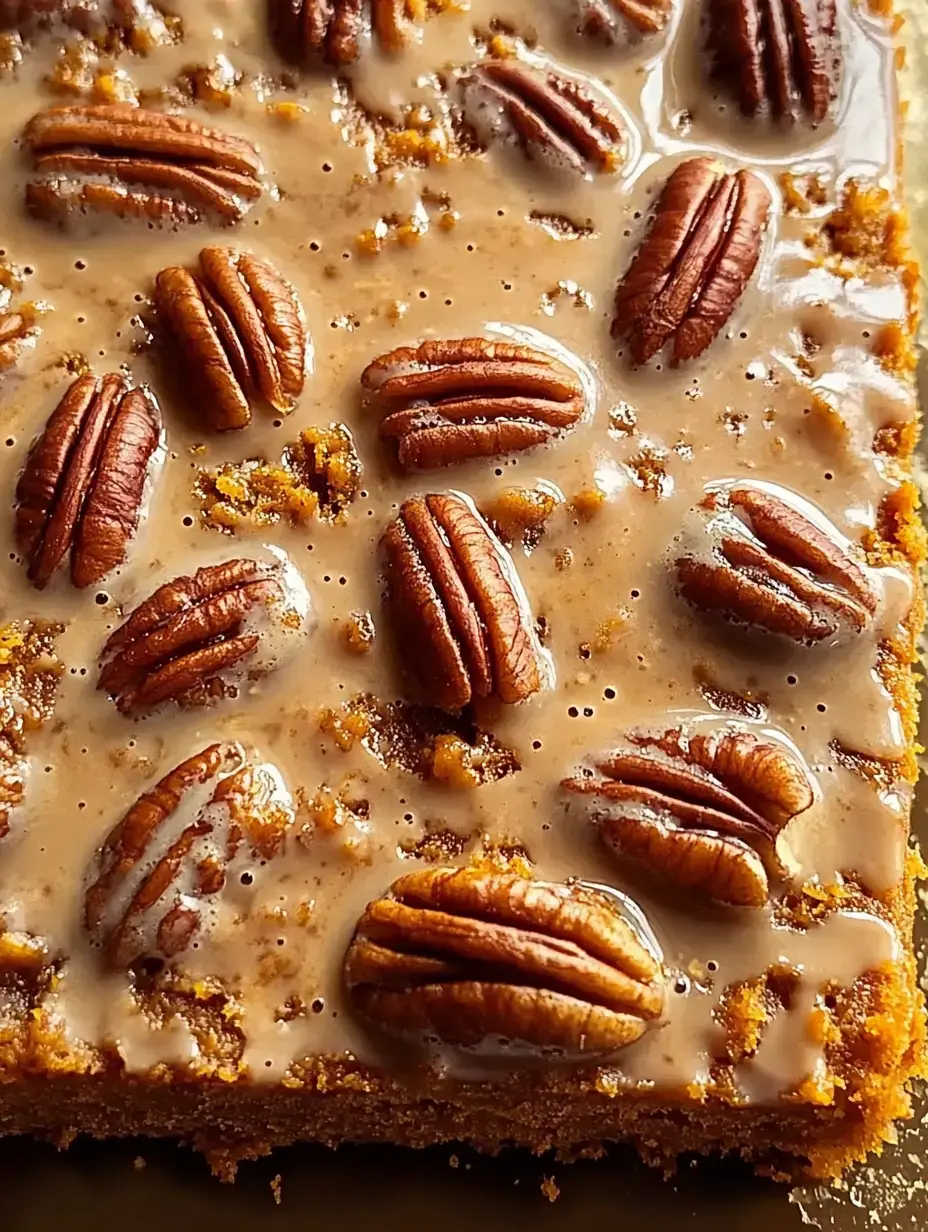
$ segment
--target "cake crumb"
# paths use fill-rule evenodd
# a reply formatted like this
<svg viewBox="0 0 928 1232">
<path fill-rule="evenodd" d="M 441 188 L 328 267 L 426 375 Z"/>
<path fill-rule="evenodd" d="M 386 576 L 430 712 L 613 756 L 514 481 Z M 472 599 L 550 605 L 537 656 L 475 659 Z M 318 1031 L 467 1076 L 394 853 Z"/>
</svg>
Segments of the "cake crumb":
<svg viewBox="0 0 928 1232">
<path fill-rule="evenodd" d="M 544 1177 L 540 1186 L 542 1194 L 550 1203 L 554 1203 L 558 1198 L 560 1194 L 560 1190 L 553 1177 Z"/>
<path fill-rule="evenodd" d="M 270 1186 L 273 1196 L 275 1204 L 279 1206 L 282 1201 L 282 1177 L 279 1173 L 270 1181 Z"/>
</svg>

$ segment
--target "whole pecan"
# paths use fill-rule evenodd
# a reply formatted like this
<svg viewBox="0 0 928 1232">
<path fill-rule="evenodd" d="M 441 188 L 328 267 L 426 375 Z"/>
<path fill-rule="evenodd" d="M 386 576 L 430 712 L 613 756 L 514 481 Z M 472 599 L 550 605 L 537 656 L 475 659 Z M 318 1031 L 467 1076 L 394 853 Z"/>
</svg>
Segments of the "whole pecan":
<svg viewBox="0 0 928 1232">
<path fill-rule="evenodd" d="M 519 1045 L 575 1058 L 607 1055 L 635 1041 L 662 1012 L 662 968 L 605 896 L 580 886 L 543 882 L 494 871 L 430 867 L 400 877 L 385 896 L 369 904 L 359 922 L 345 959 L 345 979 L 351 1004 L 358 1013 L 389 1032 L 466 1047 Z"/>
<path fill-rule="evenodd" d="M 674 0 L 569 0 L 577 33 L 587 36 L 608 44 L 632 44 L 644 38 L 658 34 L 666 26 L 673 8 Z"/>
<path fill-rule="evenodd" d="M 806 643 L 841 639 L 860 632 L 870 624 L 878 605 L 878 592 L 834 526 L 826 523 L 823 528 L 783 496 L 765 488 L 736 484 L 710 493 L 701 508 L 708 545 L 701 539 L 675 561 L 680 594 L 696 607 Z"/>
<path fill-rule="evenodd" d="M 424 342 L 415 347 L 397 349 L 376 359 L 362 374 L 361 382 L 389 411 L 380 426 L 383 439 L 397 441 L 400 465 L 409 470 L 423 470 L 525 449 L 548 442 L 576 424 L 585 410 L 585 393 L 575 373 L 536 348 L 479 338 Z"/>
<path fill-rule="evenodd" d="M 184 118 L 122 104 L 58 106 L 36 114 L 24 129 L 23 146 L 31 154 L 35 174 L 26 187 L 26 206 L 32 214 L 46 221 L 67 222 L 72 215 L 99 212 L 171 226 L 212 218 L 227 224 L 239 221 L 262 194 L 261 163 L 256 149 L 243 139 Z"/>
<path fill-rule="evenodd" d="M 782 876 L 783 867 L 776 850 L 777 838 L 788 823 L 811 807 L 816 796 L 805 766 L 783 746 L 731 727 L 706 734 L 688 734 L 678 727 L 660 734 L 630 733 L 627 746 L 610 753 L 562 785 L 566 792 L 583 798 L 606 843 L 623 856 L 641 863 L 655 876 L 729 905 L 760 907 L 768 900 L 769 879 Z"/>
<path fill-rule="evenodd" d="M 290 569 L 245 559 L 233 559 L 177 578 L 154 591 L 110 637 L 104 648 L 98 687 L 113 696 L 121 712 L 128 714 L 148 710 L 169 699 L 183 705 L 198 705 L 229 692 L 228 681 L 247 672 L 252 679 L 276 668 L 294 640 L 307 631 L 308 596 Z"/>
<path fill-rule="evenodd" d="M 496 141 L 518 145 L 529 160 L 557 170 L 584 174 L 615 171 L 624 160 L 626 140 L 622 127 L 605 103 L 594 98 L 578 82 L 554 72 L 541 72 L 518 60 L 485 60 L 458 82 L 466 120 L 484 146 Z"/>
<path fill-rule="evenodd" d="M 373 40 L 381 51 L 392 53 L 400 52 L 408 42 L 415 23 L 421 21 L 430 9 L 437 6 L 424 0 L 269 0 L 269 12 L 272 35 L 278 49 L 286 59 L 297 62 L 318 59 L 336 67 L 344 67 L 358 61 L 366 44 Z"/>
<path fill-rule="evenodd" d="M 772 200 L 765 183 L 750 170 L 727 173 L 715 159 L 699 157 L 682 162 L 671 174 L 659 198 L 652 226 L 617 289 L 612 334 L 617 341 L 626 340 L 632 361 L 643 365 L 673 339 L 673 363 L 694 359 L 705 351 L 729 320 L 757 265 Z"/>
<path fill-rule="evenodd" d="M 841 49 L 836 0 L 708 0 L 708 45 L 715 58 L 715 75 L 724 82 L 738 100 L 743 113 L 752 117 L 763 112 L 775 119 L 795 121 L 804 115 L 814 125 L 824 120 L 837 91 L 841 58 Z"/>
<path fill-rule="evenodd" d="M 242 872 L 253 879 L 252 867 L 267 862 L 281 851 L 294 815 L 289 796 L 275 767 L 249 761 L 238 744 L 214 744 L 179 765 L 136 801 L 110 833 L 96 856 L 84 904 L 84 923 L 91 939 L 100 949 L 108 965 L 122 969 L 142 959 L 161 960 L 174 959 L 207 934 L 223 891 L 233 876 Z"/>
<path fill-rule="evenodd" d="M 121 374 L 109 374 L 103 377 L 83 376 L 74 381 L 31 448 L 17 486 L 16 541 L 27 563 L 30 582 L 43 589 L 69 552 L 72 583 L 80 589 L 97 583 L 125 561 L 129 546 L 136 533 L 153 468 L 161 452 L 162 426 L 160 411 L 152 395 L 144 389 L 128 390 Z"/>
<path fill-rule="evenodd" d="M 26 347 L 33 341 L 38 332 L 35 323 L 35 313 L 28 310 L 18 312 L 0 313 L 0 373 L 15 366 Z"/>
<path fill-rule="evenodd" d="M 412 498 L 402 504 L 399 516 L 388 526 L 382 541 L 387 560 L 388 598 L 400 651 L 419 680 L 428 703 L 455 712 L 477 698 L 494 695 L 507 704 L 524 701 L 544 686 L 547 674 L 543 653 L 534 632 L 525 595 L 507 552 L 467 498 L 447 492 Z"/>
<path fill-rule="evenodd" d="M 159 312 L 167 319 L 201 391 L 206 412 L 217 430 L 242 428 L 250 422 L 253 404 L 263 401 L 282 413 L 288 413 L 303 390 L 308 360 L 309 342 L 301 307 L 294 290 L 269 261 L 229 248 L 211 247 L 202 249 L 195 273 L 181 267 L 167 267 L 156 276 L 154 299 Z"/>
</svg>

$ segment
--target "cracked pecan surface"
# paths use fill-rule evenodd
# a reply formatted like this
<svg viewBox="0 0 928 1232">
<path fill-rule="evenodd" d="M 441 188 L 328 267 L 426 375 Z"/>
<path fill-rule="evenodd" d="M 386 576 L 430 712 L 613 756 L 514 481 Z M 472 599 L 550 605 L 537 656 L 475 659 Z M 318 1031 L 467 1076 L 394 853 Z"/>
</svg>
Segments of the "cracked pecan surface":
<svg viewBox="0 0 928 1232">
<path fill-rule="evenodd" d="M 483 145 L 497 141 L 518 146 L 529 160 L 546 167 L 586 175 L 592 172 L 615 172 L 624 160 L 626 137 L 616 116 L 576 81 L 552 71 L 540 71 L 515 59 L 483 61 L 458 83 L 466 119 Z"/>
<path fill-rule="evenodd" d="M 657 202 L 652 226 L 617 289 L 612 333 L 616 340 L 625 342 L 633 363 L 644 364 L 671 342 L 674 364 L 700 356 L 727 324 L 757 265 L 771 205 L 770 191 L 759 177 L 747 169 L 728 174 L 716 160 L 699 157 L 682 162 L 669 177 Z"/>
<path fill-rule="evenodd" d="M 34 174 L 25 187 L 28 212 L 45 221 L 65 223 L 73 216 L 89 213 L 111 214 L 123 219 L 139 219 L 158 226 L 173 226 L 213 219 L 229 225 L 239 221 L 262 194 L 261 163 L 255 147 L 243 139 L 185 118 L 122 104 L 100 104 L 50 108 L 33 116 L 24 129 L 22 144 L 32 160 Z"/>
<path fill-rule="evenodd" d="M 585 410 L 584 390 L 574 372 L 541 351 L 522 345 L 472 338 L 456 340 L 423 342 L 419 346 L 399 348 L 379 357 L 362 373 L 361 384 L 388 410 L 380 428 L 382 439 L 396 441 L 400 465 L 409 470 L 422 470 L 523 450 L 551 441 L 575 425 Z"/>
<path fill-rule="evenodd" d="M 161 441 L 162 427 L 160 409 L 151 394 L 143 389 L 128 390 L 121 374 L 109 374 L 103 377 L 81 376 L 71 385 L 28 454 L 16 491 L 15 535 L 17 544 L 26 562 L 29 579 L 38 588 L 44 588 L 69 554 L 72 583 L 80 589 L 97 583 L 126 561 L 130 545 L 138 529 L 143 503 Z"/>
<path fill-rule="evenodd" d="M 569 0 L 569 6 L 577 33 L 610 45 L 628 45 L 657 34 L 665 28 L 672 12 L 674 0 Z"/>
<path fill-rule="evenodd" d="M 109 966 L 122 969 L 141 959 L 168 960 L 180 955 L 208 932 L 210 916 L 231 873 L 247 872 L 250 861 L 265 863 L 280 852 L 294 815 L 289 798 L 274 768 L 248 761 L 241 745 L 216 743 L 176 767 L 136 801 L 106 839 L 96 859 L 84 903 L 84 925 Z"/>
<path fill-rule="evenodd" d="M 676 727 L 661 734 L 630 733 L 627 746 L 596 760 L 591 769 L 562 783 L 565 792 L 584 800 L 605 842 L 622 856 L 643 865 L 650 873 L 674 885 L 729 905 L 758 908 L 768 900 L 770 879 L 781 877 L 783 869 L 775 848 L 778 836 L 789 823 L 812 806 L 815 794 L 808 773 L 799 759 L 782 746 L 745 731 L 727 729 L 705 734 L 688 734 Z"/>
<path fill-rule="evenodd" d="M 402 505 L 399 516 L 389 525 L 382 542 L 387 562 L 388 602 L 401 654 L 419 681 L 426 701 L 442 709 L 457 711 L 476 698 L 495 696 L 507 704 L 524 701 L 545 686 L 543 654 L 534 633 L 525 597 L 508 554 L 467 498 L 448 493 L 411 498 Z"/>
<path fill-rule="evenodd" d="M 708 0 L 708 45 L 715 58 L 714 73 L 736 97 L 743 113 L 750 116 L 765 114 L 774 119 L 794 121 L 804 117 L 814 125 L 823 122 L 837 93 L 841 53 L 836 0 Z"/>
<path fill-rule="evenodd" d="M 226 691 L 225 679 L 231 671 L 247 669 L 263 638 L 262 620 L 271 621 L 271 608 L 281 611 L 279 619 L 286 620 L 287 595 L 278 567 L 246 559 L 233 559 L 177 578 L 161 587 L 131 613 L 127 620 L 112 634 L 104 648 L 98 687 L 111 695 L 123 713 L 132 714 L 148 710 L 169 699 L 183 705 L 201 705 Z"/>
<path fill-rule="evenodd" d="M 294 290 L 271 263 L 248 253 L 220 247 L 207 247 L 200 252 L 198 269 L 194 273 L 183 267 L 169 267 L 157 274 L 154 299 L 159 313 L 167 320 L 200 390 L 213 428 L 227 430 L 248 426 L 254 406 L 262 401 L 281 413 L 289 413 L 302 392 L 307 369 L 309 341 L 300 304 Z"/>
<path fill-rule="evenodd" d="M 700 546 L 676 559 L 676 570 L 680 594 L 694 606 L 805 643 L 842 640 L 861 632 L 870 624 L 878 606 L 878 592 L 860 563 L 856 560 L 835 527 L 820 525 L 784 498 L 771 491 L 742 483 L 708 495 L 703 511 L 710 546 L 707 552 Z"/>
<path fill-rule="evenodd" d="M 297 62 L 319 60 L 336 67 L 345 67 L 360 59 L 367 44 L 372 41 L 382 52 L 398 53 L 408 44 L 416 26 L 432 11 L 444 7 L 439 0 L 320 0 L 269 0 L 269 16 L 272 34 L 279 51 L 289 60 Z"/>
<path fill-rule="evenodd" d="M 606 897 L 581 887 L 530 880 L 502 872 L 428 867 L 399 878 L 385 896 L 369 904 L 359 923 L 345 959 L 345 980 L 354 1010 L 386 1031 L 466 1047 L 515 1045 L 573 1057 L 605 1056 L 637 1040 L 662 1011 L 661 966 Z"/>
</svg>

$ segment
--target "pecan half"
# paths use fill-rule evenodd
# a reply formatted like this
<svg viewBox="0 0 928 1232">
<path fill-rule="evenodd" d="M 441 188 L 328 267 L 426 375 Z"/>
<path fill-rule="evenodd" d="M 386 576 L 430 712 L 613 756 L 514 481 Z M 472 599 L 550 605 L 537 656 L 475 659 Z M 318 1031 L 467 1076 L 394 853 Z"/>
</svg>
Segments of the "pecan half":
<svg viewBox="0 0 928 1232">
<path fill-rule="evenodd" d="M 0 313 L 0 373 L 14 367 L 24 351 L 33 341 L 38 333 L 35 323 L 35 311 L 25 309 L 19 312 Z"/>
<path fill-rule="evenodd" d="M 387 560 L 388 600 L 401 653 L 420 682 L 428 703 L 455 712 L 477 698 L 494 695 L 507 704 L 524 701 L 546 684 L 545 660 L 532 627 L 525 595 L 508 554 L 466 497 L 447 493 L 412 498 L 403 504 L 399 515 L 389 526 L 382 539 Z"/>
<path fill-rule="evenodd" d="M 477 338 L 459 340 L 425 342 L 416 347 L 395 349 L 377 359 L 363 372 L 360 383 L 391 411 L 381 423 L 381 437 L 397 442 L 400 465 L 409 470 L 423 470 L 531 448 L 556 438 L 577 423 L 585 409 L 584 391 L 574 372 L 535 348 Z"/>
<path fill-rule="evenodd" d="M 673 8 L 674 0 L 569 0 L 573 12 L 576 32 L 610 45 L 619 44 L 628 45 L 657 34 L 665 28 Z"/>
<path fill-rule="evenodd" d="M 271 30 L 276 45 L 283 56 L 293 62 L 319 59 L 336 67 L 345 67 L 358 60 L 367 44 L 373 41 L 382 52 L 395 53 L 401 51 L 409 41 L 416 23 L 421 22 L 430 10 L 439 6 L 432 0 L 354 0 L 269 0 Z"/>
<path fill-rule="evenodd" d="M 160 225 L 176 225 L 212 219 L 228 224 L 238 222 L 261 195 L 261 161 L 255 148 L 246 140 L 187 119 L 122 104 L 55 107 L 34 115 L 23 132 L 23 147 L 31 154 L 35 175 L 26 185 L 26 206 L 32 214 L 46 221 L 65 223 L 74 215 L 101 212 Z"/>
<path fill-rule="evenodd" d="M 805 766 L 784 747 L 745 731 L 729 728 L 706 734 L 687 734 L 679 727 L 660 734 L 630 733 L 627 746 L 594 761 L 593 769 L 562 782 L 566 792 L 584 798 L 605 842 L 622 856 L 641 863 L 655 876 L 723 903 L 758 908 L 768 900 L 769 880 L 784 874 L 776 849 L 777 838 L 787 824 L 813 806 L 814 790 Z"/>
<path fill-rule="evenodd" d="M 159 312 L 168 320 L 198 385 L 213 427 L 219 430 L 242 428 L 250 422 L 253 404 L 263 401 L 281 413 L 289 413 L 304 387 L 310 345 L 301 307 L 294 290 L 269 261 L 228 248 L 212 247 L 202 249 L 196 273 L 181 267 L 167 267 L 156 276 L 154 299 Z"/>
<path fill-rule="evenodd" d="M 705 351 L 729 320 L 757 265 L 772 200 L 765 183 L 750 170 L 727 173 L 717 161 L 701 156 L 680 164 L 669 178 L 659 198 L 653 223 L 617 290 L 612 335 L 617 341 L 626 340 L 633 363 L 644 364 L 673 339 L 673 363 L 694 359 Z"/>
<path fill-rule="evenodd" d="M 836 0 L 708 0 L 708 45 L 715 58 L 715 75 L 725 83 L 737 99 L 744 114 L 753 116 L 764 113 L 777 120 L 795 121 L 804 115 L 814 125 L 824 121 L 837 91 L 841 59 L 841 50 Z"/>
<path fill-rule="evenodd" d="M 700 542 L 675 562 L 680 594 L 696 607 L 806 643 L 840 640 L 863 631 L 870 623 L 878 607 L 878 592 L 834 526 L 826 523 L 824 528 L 783 497 L 769 490 L 741 483 L 710 493 L 703 505 L 709 547 Z"/>
<path fill-rule="evenodd" d="M 162 429 L 160 410 L 152 395 L 144 389 L 128 390 L 121 374 L 110 374 L 104 377 L 82 376 L 71 385 L 31 449 L 17 487 L 16 541 L 27 563 L 29 580 L 41 590 L 70 552 L 72 583 L 80 589 L 97 583 L 126 560 L 128 548 L 137 531 L 151 473 L 161 447 Z"/>
<path fill-rule="evenodd" d="M 121 969 L 141 960 L 173 959 L 207 934 L 222 892 L 236 873 L 247 872 L 246 885 L 253 881 L 252 864 L 262 864 L 280 853 L 294 815 L 289 796 L 275 767 L 250 762 L 237 744 L 214 744 L 181 764 L 137 800 L 110 833 L 97 856 L 84 904 L 84 926 L 110 966 Z"/>
<path fill-rule="evenodd" d="M 465 118 L 483 146 L 496 141 L 519 146 L 527 159 L 550 168 L 582 174 L 615 171 L 624 160 L 626 140 L 622 127 L 606 105 L 587 92 L 578 82 L 554 72 L 541 72 L 517 60 L 489 60 L 478 65 L 459 83 Z"/>
<path fill-rule="evenodd" d="M 478 869 L 424 868 L 396 880 L 386 896 L 370 903 L 360 920 L 345 959 L 345 979 L 353 1009 L 387 1031 L 466 1047 L 519 1045 L 576 1058 L 607 1055 L 637 1040 L 662 1011 L 661 967 L 608 899 L 593 890 Z"/>
<path fill-rule="evenodd" d="M 121 712 L 129 714 L 148 710 L 169 699 L 183 705 L 199 705 L 230 692 L 226 681 L 246 671 L 252 679 L 278 667 L 286 643 L 306 632 L 308 600 L 304 590 L 296 590 L 297 579 L 281 565 L 269 565 L 246 559 L 233 559 L 177 578 L 154 591 L 110 637 L 104 648 L 98 687 L 113 696 Z"/>
</svg>

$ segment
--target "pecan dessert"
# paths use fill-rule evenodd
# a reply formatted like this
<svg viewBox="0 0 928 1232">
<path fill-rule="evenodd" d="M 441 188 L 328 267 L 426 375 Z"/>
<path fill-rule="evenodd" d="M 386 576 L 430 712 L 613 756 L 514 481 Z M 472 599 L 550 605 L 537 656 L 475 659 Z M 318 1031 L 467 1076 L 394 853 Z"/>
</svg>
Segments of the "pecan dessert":
<svg viewBox="0 0 928 1232">
<path fill-rule="evenodd" d="M 803 643 L 830 642 L 862 632 L 870 623 L 878 609 L 878 592 L 849 545 L 844 544 L 836 528 L 822 525 L 775 491 L 735 483 L 711 492 L 703 503 L 709 548 L 706 553 L 699 544 L 693 553 L 681 555 L 675 562 L 680 594 L 695 606 Z"/>
<path fill-rule="evenodd" d="M 565 791 L 584 800 L 606 843 L 622 856 L 641 864 L 651 875 L 731 906 L 760 907 L 768 900 L 769 880 L 782 875 L 783 865 L 777 851 L 777 838 L 789 823 L 812 806 L 815 794 L 807 771 L 786 748 L 735 728 L 704 734 L 688 734 L 678 727 L 661 734 L 629 733 L 627 746 L 595 760 L 590 769 L 563 782 Z"/>
<path fill-rule="evenodd" d="M 0 253 L 0 454 L 8 500 L 0 528 L 0 1138 L 159 1135 L 193 1143 L 227 1179 L 239 1161 L 305 1140 L 594 1156 L 624 1142 L 666 1172 L 697 1156 L 723 1155 L 819 1191 L 894 1138 L 924 1064 L 925 1013 L 912 928 L 922 862 L 908 844 L 918 757 L 918 672 L 926 546 L 916 485 L 918 282 L 903 203 L 891 0 L 85 0 L 0 5 L 0 120 L 8 171 Z"/>
<path fill-rule="evenodd" d="M 102 378 L 80 377 L 71 385 L 30 450 L 16 489 L 16 542 L 26 562 L 30 581 L 40 589 L 44 588 L 66 556 L 70 556 L 72 583 L 79 588 L 95 585 L 123 563 L 137 531 L 151 476 L 162 452 L 161 412 L 152 394 L 144 389 L 128 389 L 122 375 L 110 374 Z"/>
<path fill-rule="evenodd" d="M 27 211 L 45 221 L 64 224 L 81 215 L 101 213 L 167 227 L 213 219 L 229 225 L 240 221 L 262 194 L 261 162 L 255 147 L 243 139 L 185 118 L 116 103 L 52 108 L 35 114 L 22 133 L 22 147 L 31 156 L 33 174 L 26 186 Z"/>
<path fill-rule="evenodd" d="M 715 75 L 735 97 L 747 116 L 765 114 L 776 121 L 806 119 L 815 126 L 825 119 L 837 91 L 841 58 L 837 0 L 709 0 L 707 7 L 709 49 L 715 56 Z"/>
<path fill-rule="evenodd" d="M 304 387 L 310 347 L 301 305 L 292 287 L 270 263 L 246 252 L 214 247 L 202 249 L 196 273 L 179 266 L 161 270 L 155 281 L 155 305 L 169 324 L 202 397 L 211 426 L 220 431 L 248 426 L 254 403 L 264 402 L 280 413 L 290 412 Z"/>
<path fill-rule="evenodd" d="M 771 203 L 770 191 L 758 176 L 747 170 L 727 174 L 722 166 L 710 158 L 697 158 L 682 162 L 670 176 L 656 204 L 654 219 L 648 234 L 631 263 L 616 292 L 613 337 L 626 343 L 632 362 L 643 365 L 671 342 L 674 364 L 700 356 L 726 326 L 757 265 Z"/>
<path fill-rule="evenodd" d="M 659 33 L 666 26 L 673 9 L 673 0 L 566 0 L 577 32 L 607 44 L 632 45 L 642 39 Z"/>
<path fill-rule="evenodd" d="M 276 668 L 307 631 L 308 599 L 301 580 L 292 569 L 245 559 L 233 559 L 166 583 L 139 605 L 105 643 L 97 687 L 112 696 L 122 713 L 133 714 L 150 709 L 169 699 L 181 705 L 200 705 L 230 692 L 230 681 L 247 674 L 252 680 Z"/>
<path fill-rule="evenodd" d="M 282 849 L 294 816 L 291 801 L 275 768 L 248 760 L 240 745 L 216 743 L 179 765 L 136 801 L 106 839 L 97 856 L 85 898 L 84 919 L 86 930 L 107 964 L 122 969 L 141 960 L 172 960 L 196 944 L 207 930 L 218 899 L 232 877 L 253 881 L 252 866 L 272 860 Z"/>
<path fill-rule="evenodd" d="M 528 160 L 550 169 L 584 175 L 616 171 L 624 162 L 625 136 L 620 122 L 605 105 L 574 80 L 552 71 L 540 72 L 519 60 L 486 60 L 458 82 L 465 118 L 484 146 L 496 142 L 517 146 Z"/>
<path fill-rule="evenodd" d="M 637 1040 L 662 1011 L 661 966 L 606 897 L 588 889 L 535 881 L 490 871 L 434 868 L 408 874 L 393 884 L 387 896 L 368 904 L 345 958 L 345 978 L 353 1004 L 362 1015 L 386 1030 L 467 1047 L 491 1044 L 498 1050 L 515 1044 L 570 1057 L 607 1055 Z"/>
<path fill-rule="evenodd" d="M 459 710 L 475 699 L 494 695 L 506 703 L 523 702 L 545 686 L 549 670 L 531 622 L 527 602 L 509 555 L 467 498 L 449 492 L 410 499 L 402 505 L 399 516 L 389 525 L 382 542 L 387 562 L 388 602 L 400 651 L 419 680 L 427 702 L 442 709 Z"/>
<path fill-rule="evenodd" d="M 363 372 L 361 382 L 389 412 L 379 426 L 382 438 L 397 441 L 399 463 L 406 470 L 425 470 L 479 458 L 497 456 L 547 443 L 575 425 L 584 413 L 586 400 L 582 384 L 572 371 L 549 356 L 528 346 L 476 338 L 422 343 L 417 346 L 398 348 L 372 362 Z"/>
</svg>

